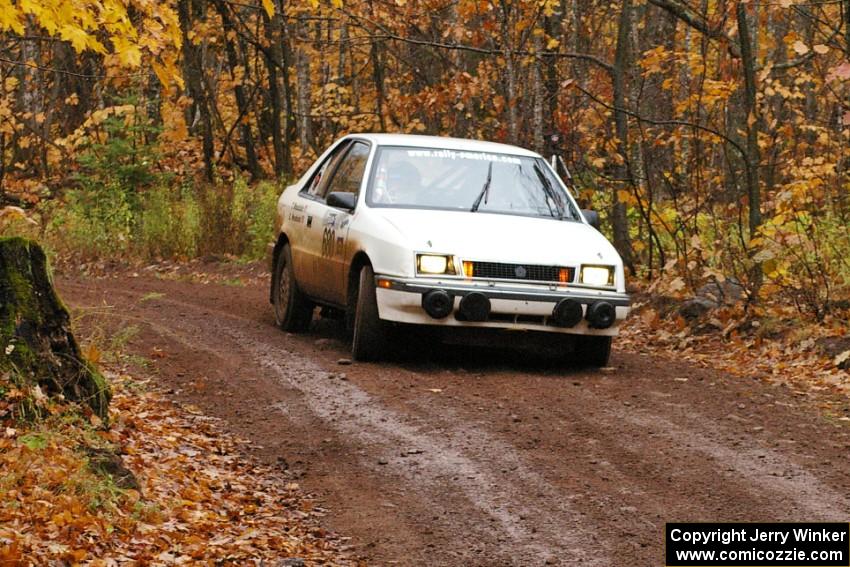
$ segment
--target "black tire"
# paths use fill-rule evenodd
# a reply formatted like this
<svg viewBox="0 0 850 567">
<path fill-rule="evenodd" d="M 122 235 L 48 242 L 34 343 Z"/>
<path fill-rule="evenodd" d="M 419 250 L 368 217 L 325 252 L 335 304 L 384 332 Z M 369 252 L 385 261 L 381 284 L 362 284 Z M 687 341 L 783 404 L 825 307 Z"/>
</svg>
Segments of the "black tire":
<svg viewBox="0 0 850 567">
<path fill-rule="evenodd" d="M 358 361 L 376 361 L 386 356 L 389 345 L 388 335 L 386 324 L 379 319 L 377 303 L 374 273 L 371 266 L 366 265 L 360 271 L 357 295 L 353 305 L 354 312 L 352 350 L 352 357 Z"/>
<path fill-rule="evenodd" d="M 612 337 L 608 336 L 593 336 L 581 335 L 576 337 L 575 346 L 575 361 L 582 365 L 599 368 L 607 366 L 610 358 L 612 341 Z"/>
<path fill-rule="evenodd" d="M 307 330 L 312 319 L 313 305 L 303 294 L 299 289 L 295 278 L 290 248 L 288 244 L 283 246 L 277 259 L 275 276 L 273 280 L 272 301 L 276 325 L 285 331 L 294 332 L 302 332 Z"/>
</svg>

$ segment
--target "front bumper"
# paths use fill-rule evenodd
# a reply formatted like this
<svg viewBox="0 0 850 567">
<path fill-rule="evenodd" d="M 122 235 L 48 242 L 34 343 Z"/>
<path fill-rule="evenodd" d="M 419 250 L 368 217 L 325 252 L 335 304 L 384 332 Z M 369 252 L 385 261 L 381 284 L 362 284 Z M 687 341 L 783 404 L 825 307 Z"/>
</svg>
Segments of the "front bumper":
<svg viewBox="0 0 850 567">
<path fill-rule="evenodd" d="M 619 323 L 629 314 L 630 302 L 627 294 L 587 288 L 529 285 L 480 281 L 406 279 L 378 275 L 376 280 L 379 317 L 384 320 L 412 324 L 458 327 L 476 327 L 542 331 L 569 334 L 579 334 L 609 336 L 617 336 Z M 581 304 L 584 314 L 590 304 L 602 301 L 610 303 L 616 310 L 616 321 L 612 326 L 604 329 L 592 328 L 584 318 L 573 327 L 561 327 L 554 324 L 552 317 L 555 306 L 563 299 L 572 299 Z M 468 321 L 457 315 L 461 299 L 472 292 L 480 293 L 489 299 L 491 308 L 489 317 L 484 321 Z M 444 318 L 436 319 L 427 314 L 422 305 L 422 296 L 434 289 L 446 291 L 454 302 L 452 313 Z"/>
</svg>

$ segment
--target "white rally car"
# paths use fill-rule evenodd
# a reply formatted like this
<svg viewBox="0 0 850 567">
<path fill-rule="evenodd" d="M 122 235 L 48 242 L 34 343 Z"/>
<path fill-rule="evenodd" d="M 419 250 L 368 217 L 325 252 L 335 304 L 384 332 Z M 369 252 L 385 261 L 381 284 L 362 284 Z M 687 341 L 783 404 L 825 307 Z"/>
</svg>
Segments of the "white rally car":
<svg viewBox="0 0 850 567">
<path fill-rule="evenodd" d="M 460 328 L 493 329 L 483 332 L 495 343 L 513 344 L 512 335 L 494 330 L 526 331 L 526 336 L 542 332 L 561 339 L 564 351 L 584 363 L 599 366 L 607 365 L 612 339 L 629 309 L 622 260 L 608 241 L 592 226 L 546 161 L 536 153 L 509 145 L 448 138 L 389 134 L 361 134 L 345 136 L 332 145 L 295 184 L 285 188 L 277 204 L 276 240 L 272 252 L 271 300 L 277 324 L 286 331 L 302 331 L 309 325 L 316 304 L 344 314 L 353 336 L 353 358 L 373 361 L 386 353 L 400 325 L 417 325 L 461 335 Z"/>
</svg>

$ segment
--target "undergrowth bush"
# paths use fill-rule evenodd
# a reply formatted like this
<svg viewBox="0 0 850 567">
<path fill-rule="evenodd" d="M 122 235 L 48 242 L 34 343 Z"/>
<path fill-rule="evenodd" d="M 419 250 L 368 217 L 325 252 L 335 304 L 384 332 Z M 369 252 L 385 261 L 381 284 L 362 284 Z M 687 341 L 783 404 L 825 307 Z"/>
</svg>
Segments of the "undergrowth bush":
<svg viewBox="0 0 850 567">
<path fill-rule="evenodd" d="M 57 252 L 71 254 L 87 259 L 100 258 L 114 258 L 126 255 L 129 251 L 130 242 L 134 235 L 137 213 L 137 205 L 134 194 L 106 186 L 97 188 L 76 189 L 67 192 L 61 200 L 47 202 L 41 207 L 45 217 L 49 219 L 46 228 L 46 239 L 50 247 Z"/>
<path fill-rule="evenodd" d="M 757 289 L 759 302 L 792 305 L 800 313 L 821 320 L 846 308 L 850 303 L 850 231 L 847 217 L 836 212 L 840 207 L 794 199 L 794 192 L 785 191 L 771 201 L 771 209 L 763 211 L 763 222 L 755 238 L 749 239 L 746 227 L 746 210 L 737 202 L 679 203 L 664 201 L 655 204 L 650 214 L 651 226 L 632 209 L 629 222 L 638 268 L 637 279 L 653 279 L 656 283 L 650 289 L 674 295 L 693 295 L 708 282 L 733 279 L 743 285 L 747 293 Z M 597 210 L 607 212 L 610 208 L 610 193 L 586 190 L 581 196 Z M 648 270 L 650 258 L 646 242 L 653 243 L 653 270 Z M 610 239 L 610 219 L 603 214 L 603 229 Z"/>
<path fill-rule="evenodd" d="M 135 259 L 146 261 L 161 259 L 186 259 L 209 255 L 231 255 L 251 260 L 263 257 L 266 245 L 272 238 L 276 201 L 281 188 L 275 183 L 267 182 L 251 185 L 238 178 L 234 183 L 160 185 L 135 193 L 109 185 L 68 191 L 61 200 L 46 204 L 48 223 L 46 229 L 46 241 L 58 253 L 87 260 L 104 259 Z"/>
<path fill-rule="evenodd" d="M 182 185 L 173 187 L 159 186 L 142 194 L 139 210 L 139 231 L 132 254 L 143 259 L 164 258 L 181 258 L 192 257 L 196 254 L 200 220 L 200 211 L 193 193 L 195 189 Z"/>
<path fill-rule="evenodd" d="M 196 199 L 199 212 L 198 240 L 197 253 L 201 255 L 226 253 L 251 259 L 262 258 L 266 244 L 273 238 L 273 225 L 276 201 L 281 188 L 272 183 L 264 182 L 251 186 L 241 179 L 237 179 L 234 183 L 218 185 L 201 189 L 196 192 Z"/>
<path fill-rule="evenodd" d="M 281 188 L 278 184 L 266 181 L 251 186 L 242 178 L 210 184 L 178 180 L 160 166 L 156 127 L 144 121 L 144 113 L 128 112 L 105 119 L 102 131 L 90 137 L 80 154 L 74 186 L 55 200 L 44 203 L 39 209 L 44 225 L 44 240 L 54 253 L 85 260 L 127 260 L 186 259 L 210 255 L 226 255 L 249 259 L 261 258 L 272 235 L 276 200 Z M 128 107 L 132 108 L 133 101 L 128 99 Z"/>
<path fill-rule="evenodd" d="M 765 294 L 774 293 L 795 306 L 799 311 L 808 313 L 821 320 L 839 305 L 846 305 L 850 299 L 850 234 L 846 221 L 829 212 L 817 215 L 801 212 L 795 214 L 778 215 L 767 222 L 762 229 L 760 257 L 766 278 Z"/>
</svg>

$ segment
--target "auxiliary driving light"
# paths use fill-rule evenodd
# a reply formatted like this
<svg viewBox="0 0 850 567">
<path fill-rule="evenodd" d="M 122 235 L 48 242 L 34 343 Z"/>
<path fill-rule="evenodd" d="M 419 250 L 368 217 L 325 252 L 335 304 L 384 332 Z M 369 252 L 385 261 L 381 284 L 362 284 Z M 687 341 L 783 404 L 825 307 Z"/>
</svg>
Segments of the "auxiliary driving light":
<svg viewBox="0 0 850 567">
<path fill-rule="evenodd" d="M 579 323 L 582 319 L 583 313 L 582 305 L 574 299 L 566 298 L 558 302 L 553 310 L 552 319 L 557 326 L 564 327 L 573 327 Z"/>
<path fill-rule="evenodd" d="M 586 315 L 590 328 L 600 329 L 604 329 L 612 326 L 616 318 L 616 312 L 614 307 L 611 303 L 604 301 L 597 301 L 588 306 Z"/>
<path fill-rule="evenodd" d="M 422 295 L 422 306 L 428 315 L 435 319 L 442 319 L 448 316 L 452 311 L 454 303 L 453 299 L 446 291 L 433 289 Z"/>
<path fill-rule="evenodd" d="M 486 321 L 489 317 L 491 306 L 490 300 L 482 293 L 478 292 L 473 292 L 464 296 L 461 300 L 459 306 L 459 313 L 463 316 L 464 320 L 472 322 L 481 322 Z"/>
</svg>

